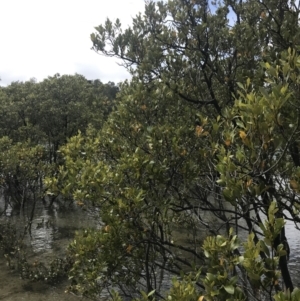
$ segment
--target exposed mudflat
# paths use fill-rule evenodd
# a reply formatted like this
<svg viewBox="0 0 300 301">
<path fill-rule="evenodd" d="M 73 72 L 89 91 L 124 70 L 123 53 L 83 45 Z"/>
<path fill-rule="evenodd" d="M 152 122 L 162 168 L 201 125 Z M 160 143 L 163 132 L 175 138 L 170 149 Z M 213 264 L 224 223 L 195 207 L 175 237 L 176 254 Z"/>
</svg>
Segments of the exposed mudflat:
<svg viewBox="0 0 300 301">
<path fill-rule="evenodd" d="M 28 246 L 27 255 L 27 259 L 30 264 L 34 262 L 42 262 L 46 264 L 58 257 L 65 258 L 65 251 L 68 245 L 73 240 L 76 230 L 97 225 L 97 218 L 77 208 L 73 205 L 61 208 L 60 206 L 48 208 L 47 204 L 40 202 L 37 206 L 34 221 L 33 219 L 31 236 L 26 235 L 23 242 Z M 62 300 L 67 301 L 82 300 L 83 298 L 65 292 L 68 285 L 67 281 L 53 285 L 48 284 L 42 281 L 38 282 L 22 279 L 18 273 L 7 266 L 5 258 L 1 255 L 0 260 L 0 301 L 18 301 L 22 300 L 31 301 L 58 301 Z M 8 215 L 0 217 L 1 222 L 10 222 L 16 225 L 21 229 L 24 229 L 24 222 L 28 217 L 26 210 L 23 212 L 12 212 Z M 0 208 L 3 201 L 0 196 Z"/>
<path fill-rule="evenodd" d="M 65 290 L 67 283 L 61 283 L 53 286 L 42 282 L 34 282 L 26 280 L 21 279 L 18 274 L 14 271 L 8 268 L 3 260 L 1 260 L 0 265 L 0 300 L 11 301 L 47 301 L 69 301 L 82 300 L 82 298 L 69 294 L 65 293 Z"/>
</svg>

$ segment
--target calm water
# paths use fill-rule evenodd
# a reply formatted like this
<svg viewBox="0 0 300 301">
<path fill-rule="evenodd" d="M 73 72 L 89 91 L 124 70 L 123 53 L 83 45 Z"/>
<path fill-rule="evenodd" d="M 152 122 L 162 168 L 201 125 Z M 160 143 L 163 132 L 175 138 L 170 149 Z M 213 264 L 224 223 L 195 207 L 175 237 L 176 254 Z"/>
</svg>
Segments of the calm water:
<svg viewBox="0 0 300 301">
<path fill-rule="evenodd" d="M 300 288 L 300 231 L 296 229 L 296 228 L 293 222 L 287 221 L 286 226 L 286 236 L 288 240 L 289 244 L 291 250 L 290 255 L 289 265 L 291 269 L 291 273 L 294 281 L 294 285 Z M 300 226 L 299 223 L 298 226 Z"/>
<path fill-rule="evenodd" d="M 28 261 L 32 263 L 36 261 L 43 262 L 51 261 L 58 256 L 64 257 L 64 253 L 66 248 L 73 238 L 76 230 L 88 227 L 97 227 L 97 220 L 95 216 L 69 203 L 64 203 L 54 204 L 50 209 L 47 203 L 37 202 L 35 216 L 32 224 L 31 237 L 28 234 L 25 238 L 25 243 L 29 246 L 28 257 Z M 18 273 L 8 268 L 4 259 L 0 258 L 0 300 L 11 301 L 17 301 L 21 300 L 32 301 L 45 301 L 43 300 L 56 301 L 64 300 L 69 301 L 81 299 L 71 294 L 65 294 L 67 283 L 59 283 L 54 286 L 43 283 L 20 279 Z M 26 210 L 17 212 L 8 208 L 5 216 L 0 217 L 0 221 L 10 221 L 17 224 L 21 230 L 28 220 L 28 216 L 30 216 L 30 210 Z M 4 201 L 0 198 L 0 213 L 4 208 Z"/>
<path fill-rule="evenodd" d="M 70 203 L 58 203 L 49 208 L 48 204 L 41 202 L 37 203 L 35 217 L 32 224 L 32 229 L 31 236 L 26 236 L 26 244 L 30 247 L 30 251 L 29 261 L 50 261 L 58 256 L 63 257 L 66 247 L 72 240 L 76 230 L 88 227 L 98 227 L 98 215 L 86 212 Z M 15 272 L 7 268 L 5 261 L 0 258 L 0 300 L 11 301 L 27 300 L 34 301 L 54 300 L 58 301 L 62 300 L 71 301 L 81 299 L 73 295 L 64 293 L 67 283 L 61 283 L 54 286 L 39 282 L 35 283 L 30 281 L 20 279 L 19 275 Z M 286 222 L 286 235 L 288 239 L 291 251 L 289 263 L 295 286 L 300 287 L 300 237 L 299 232 L 291 222 Z M 11 211 L 8 207 L 7 216 L 0 217 L 0 221 L 10 221 L 19 225 L 21 230 L 28 219 L 29 213 L 25 210 L 22 212 Z M 170 285 L 170 277 L 166 277 L 163 283 L 162 288 L 163 292 Z M 2 212 L 4 204 L 3 199 L 0 199 L 0 212 Z M 246 240 L 246 236 L 240 233 L 240 241 Z"/>
</svg>

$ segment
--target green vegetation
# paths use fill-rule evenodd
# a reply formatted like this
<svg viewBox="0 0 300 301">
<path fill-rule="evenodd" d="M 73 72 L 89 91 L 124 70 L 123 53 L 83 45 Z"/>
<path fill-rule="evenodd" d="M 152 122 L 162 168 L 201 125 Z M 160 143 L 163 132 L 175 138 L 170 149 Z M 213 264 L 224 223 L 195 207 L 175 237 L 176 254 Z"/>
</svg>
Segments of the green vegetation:
<svg viewBox="0 0 300 301">
<path fill-rule="evenodd" d="M 58 150 L 67 140 L 80 131 L 84 133 L 91 124 L 96 130 L 101 128 L 113 106 L 118 88 L 113 83 L 103 84 L 99 80 L 89 81 L 80 75 L 69 76 L 57 74 L 37 84 L 34 80 L 27 82 L 15 82 L 5 88 L 1 88 L 0 95 L 1 107 L 0 111 L 1 121 L 0 131 L 1 137 L 1 144 L 0 164 L 1 168 L 0 185 L 6 195 L 11 198 L 13 206 L 24 206 L 26 199 L 30 199 L 34 195 L 43 196 L 44 190 L 42 182 L 46 175 L 51 176 L 57 172 L 59 164 Z"/>
<path fill-rule="evenodd" d="M 43 181 L 46 176 L 51 177 L 58 173 L 62 159 L 59 155 L 58 149 L 71 137 L 79 132 L 84 133 L 91 125 L 95 130 L 101 128 L 115 104 L 116 96 L 119 89 L 112 81 L 104 85 L 100 80 L 91 81 L 87 80 L 82 76 L 77 74 L 73 76 L 57 74 L 38 83 L 34 80 L 27 82 L 16 82 L 0 90 L 0 100 L 1 104 L 0 117 L 0 188 L 4 203 L 4 210 L 0 212 L 0 216 L 4 215 L 7 210 L 20 210 L 20 214 L 28 215 L 24 230 L 10 223 L 6 224 L 4 218 L 0 225 L 0 252 L 4 257 L 9 267 L 18 271 L 23 279 L 42 280 L 51 283 L 56 282 L 67 275 L 69 268 L 68 258 L 58 258 L 49 263 L 37 262 L 31 262 L 28 258 L 28 249 L 23 241 L 27 234 L 31 237 L 33 221 L 36 217 L 36 207 L 46 196 L 46 189 Z M 50 207 L 56 200 L 57 194 L 50 197 Z M 49 227 L 49 219 L 45 226 Z M 44 226 L 44 219 L 41 220 Z"/>
<path fill-rule="evenodd" d="M 95 129 L 101 128 L 115 104 L 116 95 L 119 90 L 118 86 L 111 82 L 104 84 L 100 80 L 91 81 L 87 80 L 82 76 L 77 74 L 73 76 L 57 74 L 38 83 L 34 80 L 27 82 L 15 82 L 8 86 L 0 88 L 0 120 L 0 187 L 3 198 L 4 208 L 0 215 L 4 215 L 8 210 L 18 211 L 27 218 L 23 231 L 11 223 L 5 224 L 5 218 L 0 225 L 0 251 L 5 257 L 9 267 L 18 271 L 23 278 L 56 282 L 60 277 L 65 277 L 69 267 L 68 258 L 64 259 L 57 258 L 50 263 L 36 262 L 32 263 L 28 260 L 27 251 L 24 241 L 26 235 L 31 235 L 33 222 L 36 212 L 36 207 L 46 196 L 46 188 L 43 182 L 46 176 L 51 177 L 58 173 L 62 159 L 59 155 L 58 149 L 70 138 L 79 132 L 85 133 L 90 125 Z M 57 195 L 51 195 L 50 200 L 50 207 L 56 200 Z M 45 224 L 49 227 L 49 220 Z"/>
<path fill-rule="evenodd" d="M 299 129 L 300 47 L 299 8 L 294 1 L 252 0 L 241 1 L 227 0 L 213 5 L 204 0 L 172 0 L 168 1 L 147 1 L 144 14 L 135 17 L 130 28 L 123 30 L 119 20 L 113 21 L 108 20 L 91 35 L 94 50 L 106 55 L 121 58 L 132 75 L 131 81 L 121 84 L 116 105 L 112 110 L 116 87 L 95 82 L 90 83 L 80 76 L 55 76 L 39 84 L 33 82 L 13 84 L 1 91 L 2 112 L 11 122 L 3 122 L 4 147 L 2 164 L 10 164 L 15 171 L 14 158 L 11 163 L 5 159 L 7 149 L 19 155 L 22 140 L 32 142 L 34 146 L 23 144 L 28 150 L 24 159 L 30 166 L 25 170 L 35 170 L 39 164 L 38 155 L 31 161 L 31 154 L 39 153 L 49 159 L 40 159 L 54 166 L 51 172 L 38 168 L 43 175 L 49 175 L 44 182 L 52 195 L 61 195 L 75 200 L 79 206 L 100 210 L 101 228 L 85 230 L 78 234 L 68 250 L 69 277 L 71 281 L 70 291 L 96 299 L 105 290 L 110 292 L 112 300 L 122 300 L 123 296 L 145 300 L 153 299 L 214 301 L 233 300 L 299 300 L 300 292 L 294 285 L 291 275 L 292 267 L 288 265 L 289 249 L 285 231 L 285 220 L 292 220 L 297 227 L 300 221 L 300 174 Z M 28 176 L 22 187 L 28 187 L 36 178 Z M 22 168 L 18 175 L 18 184 L 23 185 Z M 242 243 L 238 237 L 246 233 L 248 238 Z M 170 282 L 168 292 L 162 283 Z"/>
<path fill-rule="evenodd" d="M 118 19 L 115 23 L 108 20 L 91 35 L 95 51 L 121 58 L 133 77 L 131 82 L 123 85 L 120 94 L 120 103 L 100 132 L 91 131 L 73 138 L 61 150 L 65 158 L 65 164 L 56 180 L 52 182 L 54 191 L 56 183 L 66 195 L 72 195 L 81 205 L 101 207 L 102 230 L 89 232 L 78 236 L 70 251 L 77 260 L 71 274 L 76 281 L 75 289 L 93 297 L 105 287 L 116 286 L 129 295 L 142 288 L 148 293 L 155 291 L 159 299 L 161 274 L 179 275 L 183 272 L 203 270 L 196 282 L 199 295 L 208 300 L 243 300 L 255 296 L 262 299 L 264 294 L 270 297 L 282 290 L 282 284 L 292 292 L 294 288 L 284 251 L 287 247 L 283 219 L 289 213 L 292 220 L 299 221 L 299 201 L 297 195 L 299 166 L 298 141 L 298 110 L 299 58 L 297 54 L 299 37 L 298 11 L 294 3 L 267 1 L 227 1 L 214 7 L 215 13 L 206 1 L 149 1 L 144 14 L 133 19 L 132 26 L 124 31 Z M 240 228 L 250 233 L 249 239 L 243 250 L 237 249 L 236 235 Z M 207 234 L 219 235 L 218 227 L 224 229 L 222 236 L 205 240 L 201 249 L 201 242 Z M 269 226 L 262 227 L 264 216 L 268 217 Z M 278 271 L 282 276 L 285 283 L 278 283 Z M 182 237 L 188 235 L 190 240 L 184 241 Z M 276 216 L 274 220 L 268 209 Z M 224 274 L 220 271 L 224 264 Z"/>
</svg>

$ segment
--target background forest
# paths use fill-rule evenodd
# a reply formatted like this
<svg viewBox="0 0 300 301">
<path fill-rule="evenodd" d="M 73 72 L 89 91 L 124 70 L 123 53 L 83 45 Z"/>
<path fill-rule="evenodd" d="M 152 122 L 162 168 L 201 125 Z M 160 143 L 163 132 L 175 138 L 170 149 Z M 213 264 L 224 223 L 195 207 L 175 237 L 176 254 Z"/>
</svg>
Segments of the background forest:
<svg viewBox="0 0 300 301">
<path fill-rule="evenodd" d="M 291 222 L 299 230 L 300 191 L 299 114 L 300 106 L 299 3 L 292 0 L 227 0 L 212 4 L 205 0 L 146 1 L 144 15 L 138 15 L 132 21 L 132 26 L 124 30 L 119 20 L 108 20 L 91 34 L 94 51 L 119 58 L 132 75 L 131 80 L 116 86 L 112 83 L 103 84 L 99 81 L 88 81 L 80 75 L 50 77 L 42 82 L 15 83 L 1 90 L 1 184 L 8 204 L 23 206 L 25 202 L 36 202 L 47 193 L 53 204 L 60 198 L 72 200 L 84 209 L 99 212 L 100 227 L 79 232 L 68 248 L 64 268 L 70 280 L 70 291 L 95 299 L 101 298 L 102 291 L 108 291 L 112 300 L 130 299 L 151 300 L 300 300 L 299 279 L 291 277 L 299 272 L 298 265 L 289 265 L 289 258 L 298 255 L 291 253 L 286 233 L 286 223 Z M 30 231 L 30 217 L 25 231 Z"/>
</svg>

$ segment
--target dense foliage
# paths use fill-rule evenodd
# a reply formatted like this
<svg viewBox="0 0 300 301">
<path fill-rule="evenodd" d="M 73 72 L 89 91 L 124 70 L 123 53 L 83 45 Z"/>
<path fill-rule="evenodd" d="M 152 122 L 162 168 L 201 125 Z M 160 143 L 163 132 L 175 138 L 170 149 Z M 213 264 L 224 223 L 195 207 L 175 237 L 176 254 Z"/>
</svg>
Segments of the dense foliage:
<svg viewBox="0 0 300 301">
<path fill-rule="evenodd" d="M 38 217 L 35 210 L 43 206 L 50 210 L 66 200 L 58 200 L 57 195 L 46 196 L 46 188 L 43 182 L 46 176 L 50 177 L 58 173 L 59 165 L 63 161 L 58 151 L 61 146 L 66 143 L 68 139 L 79 132 L 85 133 L 91 125 L 95 129 L 100 129 L 114 106 L 119 88 L 112 82 L 104 84 L 99 80 L 90 81 L 79 75 L 56 75 L 49 77 L 41 82 L 37 82 L 33 79 L 27 82 L 15 82 L 6 87 L 0 88 L 0 136 L 0 189 L 1 193 L 0 208 L 0 255 L 4 257 L 8 266 L 18 272 L 22 278 L 50 283 L 55 283 L 66 277 L 71 264 L 67 257 L 46 261 L 33 260 L 28 243 L 28 239 L 32 239 L 32 235 L 40 228 L 54 228 L 51 219 L 44 220 L 44 216 Z M 16 214 L 20 217 L 20 221 L 15 219 Z"/>
<path fill-rule="evenodd" d="M 126 68 L 132 73 L 132 80 L 121 87 L 120 102 L 100 131 L 89 129 L 86 135 L 80 134 L 72 138 L 61 149 L 65 161 L 57 178 L 47 181 L 51 190 L 73 196 L 80 206 L 100 207 L 103 226 L 100 230 L 88 230 L 79 235 L 68 250 L 75 263 L 70 274 L 73 281 L 72 290 L 96 298 L 105 289 L 117 288 L 123 294 L 133 296 L 140 290 L 145 290 L 141 298 L 163 298 L 162 283 L 174 276 L 183 276 L 183 282 L 175 280 L 168 296 L 170 300 L 281 300 L 299 300 L 299 292 L 294 286 L 288 261 L 289 250 L 285 230 L 285 220 L 292 220 L 298 227 L 300 206 L 299 195 L 300 162 L 299 145 L 299 33 L 299 9 L 294 1 L 253 0 L 241 1 L 225 1 L 213 4 L 206 0 L 172 0 L 166 1 L 147 1 L 144 14 L 135 17 L 130 28 L 123 30 L 119 20 L 113 22 L 108 20 L 91 35 L 95 51 L 122 59 Z M 249 239 L 241 246 L 236 235 L 249 233 Z M 115 292 L 112 299 L 119 300 Z"/>
<path fill-rule="evenodd" d="M 26 200 L 36 196 L 42 197 L 44 191 L 42 181 L 45 177 L 56 173 L 58 166 L 58 148 L 66 143 L 68 139 L 80 131 L 84 133 L 90 124 L 97 129 L 101 128 L 113 106 L 119 88 L 112 83 L 104 84 L 98 80 L 88 81 L 82 76 L 77 74 L 72 76 L 57 74 L 38 83 L 33 79 L 27 82 L 15 82 L 6 87 L 2 87 L 0 91 L 0 124 L 1 145 L 0 166 L 1 170 L 0 185 L 6 195 L 10 200 L 10 205 L 24 206 Z"/>
<path fill-rule="evenodd" d="M 285 231 L 285 221 L 293 222 L 298 230 L 300 221 L 300 172 L 299 130 L 300 49 L 299 6 L 294 0 L 225 0 L 217 4 L 206 0 L 146 1 L 145 14 L 134 17 L 131 27 L 124 30 L 119 20 L 98 26 L 91 36 L 94 50 L 105 55 L 121 58 L 133 78 L 117 87 L 112 83 L 104 84 L 99 81 L 89 81 L 79 75 L 70 76 L 57 74 L 38 83 L 33 80 L 23 83 L 17 82 L 0 89 L 0 169 L 0 186 L 5 193 L 7 206 L 23 206 L 31 201 L 32 213 L 26 229 L 30 229 L 35 203 L 44 194 L 45 184 L 53 199 L 61 194 L 76 201 L 78 206 L 100 212 L 101 227 L 79 232 L 69 247 L 66 262 L 56 261 L 47 269 L 41 264 L 30 270 L 25 259 L 21 269 L 26 277 L 39 279 L 60 276 L 68 270 L 71 282 L 70 291 L 96 299 L 107 290 L 113 300 L 122 300 L 123 296 L 145 300 L 153 299 L 214 301 L 233 300 L 300 300 L 300 294 L 291 276 L 294 267 L 288 264 L 290 250 Z M 0 246 L 9 260 L 18 247 L 10 244 L 5 228 L 0 234 Z"/>
</svg>

